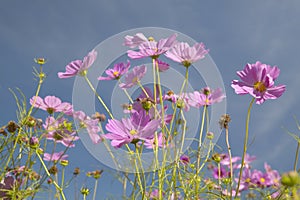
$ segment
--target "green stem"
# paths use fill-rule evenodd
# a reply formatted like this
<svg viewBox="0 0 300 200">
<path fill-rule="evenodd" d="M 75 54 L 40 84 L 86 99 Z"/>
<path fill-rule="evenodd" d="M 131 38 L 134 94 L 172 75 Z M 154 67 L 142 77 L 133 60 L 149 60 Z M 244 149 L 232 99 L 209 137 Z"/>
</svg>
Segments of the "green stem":
<svg viewBox="0 0 300 200">
<path fill-rule="evenodd" d="M 67 200 L 66 199 L 63 192 L 62 188 L 58 185 L 56 181 L 52 179 L 54 178 L 51 177 L 51 175 L 48 170 L 45 164 L 38 151 L 37 149 L 36 152 L 36 153 L 45 171 L 48 176 L 53 182 L 54 185 L 59 192 L 63 200 Z"/>
<path fill-rule="evenodd" d="M 228 127 L 225 129 L 226 133 L 226 141 L 228 152 L 230 164 L 230 199 L 232 199 L 232 195 L 233 187 L 232 189 L 233 179 L 233 170 L 232 161 L 231 148 L 229 142 L 229 132 Z"/>
<path fill-rule="evenodd" d="M 300 141 L 297 141 L 297 147 L 295 156 L 294 167 L 294 171 L 298 170 L 297 169 L 298 157 L 299 155 Z"/>
<path fill-rule="evenodd" d="M 246 128 L 244 141 L 243 152 L 241 164 L 241 168 L 240 169 L 238 183 L 236 191 L 235 198 L 236 198 L 239 192 L 240 184 L 242 176 L 243 169 L 244 165 L 244 161 L 247 149 L 248 138 L 249 132 L 249 125 L 251 109 L 254 102 L 255 98 L 253 98 L 250 103 L 248 109 L 246 123 Z"/>
<path fill-rule="evenodd" d="M 200 163 L 200 151 L 202 144 L 202 140 L 204 125 L 205 118 L 207 110 L 207 106 L 204 106 L 202 117 L 201 126 L 199 134 L 198 148 L 197 157 L 197 174 L 198 172 L 198 171 Z"/>
<path fill-rule="evenodd" d="M 95 89 L 90 81 L 87 77 L 86 74 L 84 77 L 89 86 L 97 97 L 100 102 L 103 106 L 109 115 L 111 119 L 115 119 L 114 118 L 112 114 L 102 99 Z"/>
<path fill-rule="evenodd" d="M 93 194 L 93 200 L 97 199 L 96 198 L 97 189 L 98 183 L 98 179 L 96 179 L 95 182 Z"/>
</svg>

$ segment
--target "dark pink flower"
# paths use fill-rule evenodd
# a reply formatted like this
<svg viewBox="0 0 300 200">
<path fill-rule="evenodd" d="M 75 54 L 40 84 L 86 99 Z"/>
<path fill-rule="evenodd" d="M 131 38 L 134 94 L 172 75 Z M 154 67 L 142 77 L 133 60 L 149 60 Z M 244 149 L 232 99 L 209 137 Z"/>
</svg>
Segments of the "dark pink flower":
<svg viewBox="0 0 300 200">
<path fill-rule="evenodd" d="M 258 61 L 254 64 L 247 64 L 243 71 L 238 71 L 237 74 L 241 79 L 241 81 L 233 80 L 231 85 L 234 89 L 236 93 L 241 95 L 248 94 L 252 95 L 256 100 L 256 104 L 262 104 L 265 100 L 270 99 L 276 99 L 282 95 L 285 90 L 285 85 L 274 86 L 274 82 L 280 74 L 280 70 L 276 66 L 272 67 L 270 65 L 264 64 Z"/>
<path fill-rule="evenodd" d="M 123 83 L 119 84 L 120 87 L 124 89 L 125 88 L 130 88 L 135 85 L 143 78 L 146 73 L 147 70 L 145 66 L 143 65 L 141 66 L 137 66 L 133 68 L 133 70 L 125 75 L 125 83 Z"/>
<path fill-rule="evenodd" d="M 143 33 L 138 33 L 133 36 L 131 36 L 129 35 L 125 36 L 125 40 L 123 45 L 127 46 L 131 48 L 134 48 L 138 46 L 144 42 L 148 41 L 148 40 L 144 35 Z"/>
<path fill-rule="evenodd" d="M 158 128 L 160 124 L 160 120 L 151 120 L 150 117 L 143 112 L 137 113 L 138 112 L 131 114 L 131 118 L 124 118 L 120 121 L 115 119 L 110 119 L 108 120 L 108 124 L 106 125 L 106 129 L 108 133 L 104 135 L 105 138 L 111 140 L 111 145 L 116 148 L 119 148 L 125 144 L 126 144 L 140 140 L 140 139 L 145 140 L 153 138 L 155 132 Z"/>
<path fill-rule="evenodd" d="M 88 68 L 90 68 L 92 64 L 93 64 L 97 57 L 97 51 L 93 50 L 91 52 L 90 51 L 86 57 L 84 57 L 83 61 L 81 60 L 77 60 L 73 61 L 66 66 L 66 71 L 64 72 L 59 72 L 58 75 L 59 78 L 69 78 L 77 75 L 81 75 L 82 76 L 86 74 Z"/>
<path fill-rule="evenodd" d="M 177 44 L 167 52 L 166 51 L 165 56 L 176 62 L 183 64 L 186 67 L 188 67 L 193 63 L 201 59 L 203 59 L 208 52 L 208 51 L 203 43 L 196 43 L 194 46 L 190 47 L 188 43 L 187 43 L 182 42 Z"/>
<path fill-rule="evenodd" d="M 76 141 L 80 138 L 77 136 L 76 135 L 76 131 L 73 130 L 72 127 L 71 123 L 66 119 L 62 117 L 57 119 L 51 116 L 50 115 L 45 121 L 44 127 L 47 132 L 46 134 L 46 138 L 49 140 L 55 141 L 56 143 L 60 143 L 67 147 L 73 147 L 75 146 L 74 141 Z"/>
<path fill-rule="evenodd" d="M 30 99 L 30 104 L 37 108 L 47 111 L 49 114 L 53 114 L 55 112 L 62 112 L 68 115 L 69 115 L 72 113 L 73 109 L 72 105 L 70 103 L 64 102 L 63 102 L 58 98 L 54 96 L 46 96 L 43 100 L 42 98 L 38 96 L 35 96 Z"/>
<path fill-rule="evenodd" d="M 222 167 L 221 166 L 219 171 L 218 167 L 215 167 L 213 170 L 213 177 L 216 179 L 221 179 L 227 177 L 228 177 L 229 173 L 230 172 L 227 172 L 225 168 Z"/>
<path fill-rule="evenodd" d="M 86 128 L 90 138 L 94 144 L 96 144 L 102 141 L 103 139 L 101 135 L 99 135 L 99 133 L 101 130 L 98 124 L 99 123 L 99 119 L 93 119 L 88 116 L 82 111 L 75 111 L 73 117 L 74 115 L 74 119 L 78 120 L 80 123 L 80 127 L 82 128 Z"/>
<path fill-rule="evenodd" d="M 52 154 L 46 153 L 44 153 L 44 158 L 42 158 L 46 161 L 51 161 L 55 162 L 63 160 L 67 160 L 68 156 L 69 155 L 65 155 L 64 152 L 65 151 L 61 151 L 57 153 L 56 152 Z"/>
<path fill-rule="evenodd" d="M 174 34 L 168 38 L 164 39 L 162 39 L 157 42 L 153 40 L 147 41 L 144 42 L 139 45 L 139 51 L 128 50 L 127 52 L 129 57 L 133 59 L 138 59 L 146 57 L 150 57 L 155 58 L 155 59 L 159 57 L 159 55 L 163 54 L 169 50 L 176 42 L 176 34 Z"/>
<path fill-rule="evenodd" d="M 207 106 L 211 105 L 215 103 L 221 102 L 225 97 L 220 88 L 215 89 L 217 90 L 212 90 L 208 87 L 207 87 L 203 89 L 202 90 L 201 92 L 197 91 L 196 91 L 193 93 L 189 93 L 189 103 L 191 106 L 199 108 L 200 107 L 205 105 Z"/>
<path fill-rule="evenodd" d="M 130 63 L 128 60 L 127 64 L 123 63 L 119 63 L 115 64 L 113 69 L 108 69 L 105 71 L 108 76 L 107 77 L 103 77 L 101 76 L 97 79 L 100 80 L 113 80 L 117 79 L 116 80 L 120 79 L 121 76 L 127 73 L 129 68 L 130 68 Z"/>
<path fill-rule="evenodd" d="M 158 68 L 160 72 L 163 72 L 169 69 L 169 64 L 160 60 L 157 59 Z"/>
<path fill-rule="evenodd" d="M 190 163 L 190 157 L 186 155 L 181 155 L 180 158 L 180 162 L 185 165 Z"/>
</svg>

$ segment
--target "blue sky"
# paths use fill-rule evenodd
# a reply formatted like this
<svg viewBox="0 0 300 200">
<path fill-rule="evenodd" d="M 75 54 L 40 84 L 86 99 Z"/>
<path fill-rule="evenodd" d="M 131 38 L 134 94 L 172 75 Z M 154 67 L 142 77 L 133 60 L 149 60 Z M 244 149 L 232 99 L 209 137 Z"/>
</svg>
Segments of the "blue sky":
<svg viewBox="0 0 300 200">
<path fill-rule="evenodd" d="M 63 71 L 66 64 L 75 59 L 81 59 L 100 42 L 115 34 L 130 29 L 150 26 L 168 28 L 181 32 L 206 45 L 210 50 L 210 55 L 218 67 L 224 81 L 227 97 L 227 110 L 232 119 L 230 134 L 232 147 L 234 155 L 241 155 L 247 106 L 252 98 L 248 96 L 236 96 L 230 86 L 231 79 L 237 79 L 236 70 L 242 70 L 246 63 L 253 63 L 258 60 L 271 65 L 276 65 L 282 70 L 276 84 L 287 84 L 287 90 L 282 97 L 277 100 L 270 100 L 259 106 L 254 104 L 251 117 L 250 139 L 255 139 L 247 150 L 258 157 L 254 165 L 260 168 L 266 160 L 273 168 L 285 171 L 292 168 L 296 143 L 281 127 L 297 132 L 294 116 L 300 119 L 299 93 L 300 75 L 299 59 L 300 45 L 299 39 L 300 31 L 300 2 L 296 0 L 282 1 L 267 0 L 237 1 L 229 0 L 225 1 L 173 0 L 136 1 L 132 0 L 120 1 L 115 0 L 57 1 L 27 1 L 3 0 L 0 7 L 0 57 L 1 61 L 0 86 L 1 96 L 0 100 L 1 124 L 15 118 L 16 105 L 14 100 L 7 88 L 19 87 L 29 99 L 35 92 L 35 82 L 32 75 L 33 57 L 45 57 L 48 61 L 44 69 L 48 76 L 42 89 L 41 96 L 55 95 L 66 101 L 71 101 L 74 79 L 62 80 L 57 79 L 57 72 Z M 78 149 L 69 155 L 75 157 L 73 165 L 80 165 L 84 162 L 86 168 L 93 170 L 95 166 L 101 167 L 100 163 L 91 156 L 82 145 L 78 144 Z M 221 136 L 219 142 L 223 144 L 224 137 Z M 105 186 L 98 193 L 105 192 Z"/>
</svg>

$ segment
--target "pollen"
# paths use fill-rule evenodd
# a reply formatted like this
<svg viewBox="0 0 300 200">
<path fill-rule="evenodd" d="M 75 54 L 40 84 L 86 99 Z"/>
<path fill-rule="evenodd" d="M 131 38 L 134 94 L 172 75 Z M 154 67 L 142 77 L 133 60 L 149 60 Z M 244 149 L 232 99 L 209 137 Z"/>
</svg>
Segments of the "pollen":
<svg viewBox="0 0 300 200">
<path fill-rule="evenodd" d="M 131 136 L 132 135 L 136 135 L 137 134 L 137 130 L 133 130 L 135 129 L 131 130 L 130 131 Z"/>
<path fill-rule="evenodd" d="M 253 86 L 255 90 L 261 92 L 265 92 L 267 88 L 266 87 L 263 82 L 258 81 L 258 82 L 255 83 L 254 86 Z"/>
<path fill-rule="evenodd" d="M 116 78 L 117 77 L 119 76 L 119 72 L 118 71 L 114 71 L 113 74 Z"/>
</svg>

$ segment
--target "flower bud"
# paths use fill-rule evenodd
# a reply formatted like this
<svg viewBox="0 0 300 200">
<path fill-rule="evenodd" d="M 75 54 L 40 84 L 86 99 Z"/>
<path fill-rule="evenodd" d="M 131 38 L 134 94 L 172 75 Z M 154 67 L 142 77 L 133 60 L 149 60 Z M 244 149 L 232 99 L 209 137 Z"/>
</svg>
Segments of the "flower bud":
<svg viewBox="0 0 300 200">
<path fill-rule="evenodd" d="M 19 127 L 16 123 L 17 122 L 11 121 L 7 124 L 6 128 L 10 133 L 14 133 Z"/>
<path fill-rule="evenodd" d="M 87 196 L 89 193 L 89 189 L 85 187 L 82 187 L 80 192 L 81 192 L 82 195 Z"/>
<path fill-rule="evenodd" d="M 214 133 L 212 132 L 208 132 L 206 135 L 206 136 L 208 140 L 212 140 L 214 137 Z"/>
<path fill-rule="evenodd" d="M 282 174 L 281 181 L 282 185 L 289 187 L 292 187 L 298 184 L 300 184 L 300 179 L 299 174 L 295 171 L 292 171 Z"/>
</svg>

